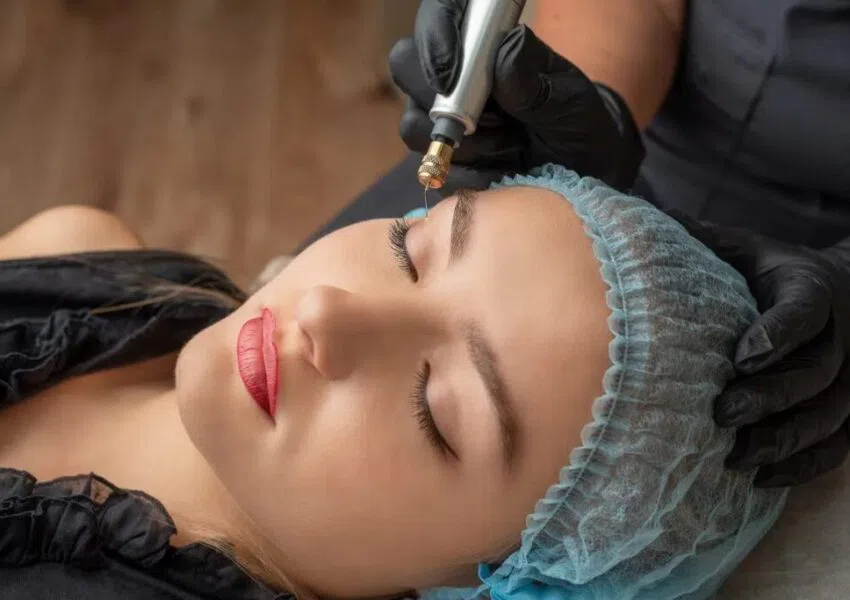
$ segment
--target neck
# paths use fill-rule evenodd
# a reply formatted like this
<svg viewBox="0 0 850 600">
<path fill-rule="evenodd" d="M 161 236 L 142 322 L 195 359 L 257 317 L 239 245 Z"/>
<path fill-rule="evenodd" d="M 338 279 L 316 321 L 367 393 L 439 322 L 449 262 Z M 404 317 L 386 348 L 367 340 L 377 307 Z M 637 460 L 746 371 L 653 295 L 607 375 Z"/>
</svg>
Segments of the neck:
<svg viewBox="0 0 850 600">
<path fill-rule="evenodd" d="M 269 557 L 271 565 L 278 562 L 277 549 L 257 533 L 258 529 L 239 507 L 187 434 L 180 418 L 173 381 L 174 357 L 165 357 L 148 362 L 70 379 L 41 394 L 0 411 L 0 466 L 26 470 L 42 481 L 92 472 L 125 489 L 142 491 L 160 501 L 174 520 L 178 532 L 170 541 L 175 547 L 197 542 L 234 542 L 234 552 L 242 563 L 254 569 L 253 556 Z"/>
<path fill-rule="evenodd" d="M 130 442 L 119 445 L 123 450 L 114 459 L 122 478 L 107 477 L 115 484 L 125 488 L 142 490 L 160 501 L 175 522 L 178 533 L 171 538 L 172 545 L 178 546 L 199 542 L 225 542 L 239 562 L 264 578 L 277 581 L 276 572 L 267 570 L 266 565 L 279 562 L 279 550 L 259 533 L 258 528 L 239 507 L 213 470 L 191 441 L 180 418 L 175 390 L 171 382 L 134 404 L 130 399 L 131 408 L 122 412 L 120 430 L 126 432 L 124 439 Z M 261 565 L 256 559 L 262 555 L 268 562 Z"/>
<path fill-rule="evenodd" d="M 123 449 L 112 460 L 114 474 L 108 477 L 118 486 L 145 491 L 162 502 L 175 521 L 179 532 L 171 539 L 174 546 L 200 541 L 193 530 L 199 529 L 225 535 L 235 527 L 244 532 L 250 523 L 188 436 L 180 419 L 173 385 L 157 390 L 143 401 L 128 402 L 127 410 L 120 410 L 122 424 L 115 429 L 121 432 L 121 443 L 109 447 Z"/>
</svg>

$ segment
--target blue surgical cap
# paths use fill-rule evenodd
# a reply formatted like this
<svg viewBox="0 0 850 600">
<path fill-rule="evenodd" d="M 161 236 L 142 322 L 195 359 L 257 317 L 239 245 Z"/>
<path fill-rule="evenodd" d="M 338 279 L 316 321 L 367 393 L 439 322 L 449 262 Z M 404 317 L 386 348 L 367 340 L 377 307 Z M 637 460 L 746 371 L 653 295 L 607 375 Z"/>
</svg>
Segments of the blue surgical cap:
<svg viewBox="0 0 850 600">
<path fill-rule="evenodd" d="M 742 276 L 687 233 L 681 225 L 643 200 L 618 192 L 595 179 L 582 177 L 562 167 L 548 165 L 525 175 L 506 178 L 492 187 L 527 186 L 549 189 L 565 197 L 582 219 L 608 289 L 609 325 L 614 337 L 609 347 L 610 365 L 603 379 L 603 394 L 594 401 L 591 421 L 582 430 L 581 445 L 573 450 L 568 464 L 529 517 L 518 549 L 498 564 L 479 566 L 479 588 L 435 588 L 421 593 L 427 599 L 559 600 L 708 599 L 772 526 L 784 506 L 787 490 L 766 490 L 753 487 L 754 473 L 733 472 L 724 467 L 724 459 L 734 443 L 734 430 L 717 428 L 712 418 L 713 402 L 734 374 L 732 358 L 738 337 L 757 316 L 756 304 Z"/>
</svg>

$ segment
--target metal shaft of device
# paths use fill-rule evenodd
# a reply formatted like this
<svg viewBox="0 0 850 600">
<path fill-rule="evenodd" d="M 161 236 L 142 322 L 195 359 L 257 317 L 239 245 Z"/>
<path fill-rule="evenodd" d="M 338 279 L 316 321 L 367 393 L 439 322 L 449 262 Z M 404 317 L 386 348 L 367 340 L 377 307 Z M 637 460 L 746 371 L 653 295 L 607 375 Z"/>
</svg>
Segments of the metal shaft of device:
<svg viewBox="0 0 850 600">
<path fill-rule="evenodd" d="M 417 176 L 420 183 L 427 188 L 441 188 L 449 169 L 453 153 L 460 143 L 463 136 L 473 134 L 492 88 L 496 53 L 505 34 L 517 25 L 526 0 L 469 0 L 463 21 L 461 35 L 462 61 L 460 71 L 454 87 L 449 95 L 437 95 L 429 114 L 434 124 L 431 135 L 432 141 L 418 169 Z"/>
</svg>

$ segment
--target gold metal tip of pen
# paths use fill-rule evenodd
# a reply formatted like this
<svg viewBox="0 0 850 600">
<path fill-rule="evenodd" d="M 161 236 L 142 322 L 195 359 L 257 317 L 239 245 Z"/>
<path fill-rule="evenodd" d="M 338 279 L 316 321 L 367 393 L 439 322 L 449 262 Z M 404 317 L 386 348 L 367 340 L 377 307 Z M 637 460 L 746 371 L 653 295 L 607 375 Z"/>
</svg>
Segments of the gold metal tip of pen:
<svg viewBox="0 0 850 600">
<path fill-rule="evenodd" d="M 438 189 L 443 186 L 449 170 L 454 148 L 451 144 L 447 144 L 439 141 L 432 141 L 429 146 L 428 149 L 421 162 L 417 172 L 417 178 L 421 185 L 427 188 L 434 189 Z"/>
</svg>

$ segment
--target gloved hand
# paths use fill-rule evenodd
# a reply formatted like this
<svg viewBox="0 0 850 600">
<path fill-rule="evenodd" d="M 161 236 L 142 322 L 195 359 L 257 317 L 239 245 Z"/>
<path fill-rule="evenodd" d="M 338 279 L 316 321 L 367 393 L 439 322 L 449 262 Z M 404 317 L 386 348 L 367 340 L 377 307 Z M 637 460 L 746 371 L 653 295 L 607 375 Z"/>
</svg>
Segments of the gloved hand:
<svg viewBox="0 0 850 600">
<path fill-rule="evenodd" d="M 745 470 L 758 467 L 755 483 L 761 487 L 781 487 L 803 483 L 839 466 L 850 451 L 850 250 L 850 238 L 828 249 L 818 250 L 784 244 L 741 230 L 693 222 L 678 212 L 675 216 L 696 237 L 744 275 L 763 313 L 739 340 L 734 364 L 739 374 L 715 403 L 715 419 L 720 426 L 739 427 L 735 446 L 726 460 L 730 469 Z"/>
<path fill-rule="evenodd" d="M 601 84 L 591 82 L 579 68 L 553 51 L 525 26 L 518 26 L 506 35 L 497 53 L 492 94 L 474 134 L 464 138 L 454 156 L 454 162 L 486 171 L 505 173 L 523 172 L 532 167 L 551 162 L 562 164 L 584 175 L 594 176 L 621 190 L 631 188 L 644 152 L 638 129 L 627 106 L 617 93 Z M 433 124 L 428 115 L 436 93 L 449 94 L 459 73 L 461 57 L 460 36 L 462 19 L 469 0 L 422 0 L 415 20 L 414 37 L 400 40 L 389 54 L 390 71 L 396 83 L 410 98 L 400 126 L 401 136 L 411 150 L 425 153 Z"/>
</svg>

